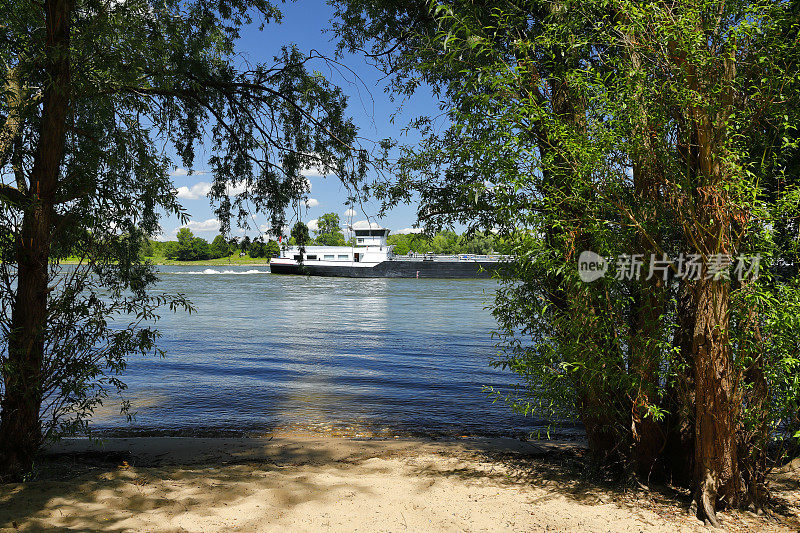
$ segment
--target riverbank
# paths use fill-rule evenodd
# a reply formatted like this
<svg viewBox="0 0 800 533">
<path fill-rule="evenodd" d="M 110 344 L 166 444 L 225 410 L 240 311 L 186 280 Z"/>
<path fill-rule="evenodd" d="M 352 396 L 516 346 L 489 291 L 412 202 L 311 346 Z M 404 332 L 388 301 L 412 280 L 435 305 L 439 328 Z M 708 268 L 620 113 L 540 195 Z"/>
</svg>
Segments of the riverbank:
<svg viewBox="0 0 800 533">
<path fill-rule="evenodd" d="M 580 445 L 564 442 L 523 442 L 511 439 L 409 440 L 353 440 L 305 435 L 287 435 L 256 439 L 204 438 L 110 438 L 100 447 L 83 440 L 68 440 L 49 450 L 38 467 L 35 480 L 0 487 L 0 531 L 35 531 L 60 528 L 88 531 L 456 531 L 707 531 L 701 523 L 686 513 L 686 496 L 664 489 L 627 492 L 588 478 Z M 779 486 L 778 498 L 784 498 L 788 515 L 769 519 L 749 513 L 724 513 L 721 518 L 729 531 L 789 531 L 797 529 L 797 497 L 800 491 L 796 481 Z"/>
<path fill-rule="evenodd" d="M 154 258 L 146 258 L 156 265 L 163 266 L 260 266 L 268 266 L 270 261 L 266 258 L 253 258 L 247 256 L 243 257 L 230 257 L 206 260 L 188 261 L 174 261 L 168 260 L 162 257 Z M 79 264 L 79 258 L 69 258 L 61 261 L 61 264 L 70 265 Z"/>
</svg>

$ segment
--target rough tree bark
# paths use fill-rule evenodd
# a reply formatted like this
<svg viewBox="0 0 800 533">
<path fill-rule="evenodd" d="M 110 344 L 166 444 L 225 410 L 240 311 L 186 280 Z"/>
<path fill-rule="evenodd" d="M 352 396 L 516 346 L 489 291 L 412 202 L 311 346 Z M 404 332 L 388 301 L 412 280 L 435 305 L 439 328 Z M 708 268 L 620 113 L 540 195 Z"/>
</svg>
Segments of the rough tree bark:
<svg viewBox="0 0 800 533">
<path fill-rule="evenodd" d="M 8 113 L 3 127 L 0 131 L 0 167 L 5 165 L 11 154 L 16 140 L 20 132 L 23 121 L 23 115 L 25 100 L 27 95 L 21 79 L 20 69 L 19 65 L 9 68 L 6 75 L 7 79 L 5 90 Z"/>
<path fill-rule="evenodd" d="M 729 332 L 730 281 L 724 276 L 709 276 L 708 272 L 701 279 L 693 282 L 693 306 L 696 312 L 692 349 L 692 357 L 695 376 L 695 440 L 694 491 L 699 517 L 718 527 L 716 508 L 737 505 L 743 500 L 737 448 L 737 435 L 741 402 L 739 396 L 740 379 L 731 350 Z M 728 151 L 730 121 L 734 111 L 734 82 L 737 70 L 735 44 L 730 42 L 718 48 L 704 51 L 712 62 L 711 66 L 694 63 L 684 52 L 675 54 L 674 60 L 685 77 L 685 84 L 698 98 L 688 103 L 686 110 L 693 143 L 696 140 L 696 184 L 692 184 L 691 208 L 685 212 L 684 232 L 688 241 L 707 262 L 716 254 L 735 256 L 736 252 L 733 236 L 734 209 L 727 188 L 733 181 L 734 166 Z"/>
<path fill-rule="evenodd" d="M 696 404 L 695 484 L 697 509 L 715 526 L 720 526 L 715 511 L 720 504 L 730 506 L 738 504 L 741 490 L 737 448 L 737 429 L 739 410 L 737 394 L 737 371 L 732 360 L 729 342 L 729 281 L 722 279 L 703 279 L 695 285 L 695 301 L 697 306 L 693 348 L 693 357 L 696 376 L 695 398 Z"/>
<path fill-rule="evenodd" d="M 72 0 L 46 0 L 43 6 L 46 30 L 45 54 L 49 61 L 43 66 L 48 79 L 44 93 L 40 130 L 17 249 L 18 269 L 17 290 L 12 310 L 11 330 L 8 346 L 8 367 L 5 373 L 5 389 L 0 416 L 0 479 L 17 479 L 30 469 L 36 452 L 41 442 L 41 428 L 39 414 L 42 397 L 41 369 L 44 349 L 44 335 L 47 317 L 48 271 L 49 255 L 54 213 L 54 201 L 64 149 L 67 116 L 70 103 L 70 20 L 72 9 Z"/>
</svg>

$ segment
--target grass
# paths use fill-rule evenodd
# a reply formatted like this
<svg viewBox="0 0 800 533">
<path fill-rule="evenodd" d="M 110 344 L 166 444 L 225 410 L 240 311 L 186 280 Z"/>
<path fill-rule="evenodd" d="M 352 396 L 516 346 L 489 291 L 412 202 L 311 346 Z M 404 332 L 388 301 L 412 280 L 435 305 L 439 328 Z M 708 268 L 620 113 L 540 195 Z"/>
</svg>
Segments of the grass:
<svg viewBox="0 0 800 533">
<path fill-rule="evenodd" d="M 215 259 L 191 261 L 172 261 L 162 257 L 146 257 L 157 265 L 176 265 L 199 266 L 224 266 L 228 265 L 232 266 L 241 265 L 267 265 L 269 262 L 269 258 L 252 258 L 248 256 L 243 257 L 233 256 Z"/>
</svg>

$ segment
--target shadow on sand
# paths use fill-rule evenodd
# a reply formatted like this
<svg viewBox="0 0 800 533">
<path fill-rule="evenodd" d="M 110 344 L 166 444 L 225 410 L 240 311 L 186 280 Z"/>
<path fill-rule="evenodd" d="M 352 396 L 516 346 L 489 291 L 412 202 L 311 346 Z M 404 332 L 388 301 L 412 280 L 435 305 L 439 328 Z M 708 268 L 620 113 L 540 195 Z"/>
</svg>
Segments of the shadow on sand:
<svg viewBox="0 0 800 533">
<path fill-rule="evenodd" d="M 536 443 L 507 439 L 465 439 L 450 441 L 388 440 L 353 440 L 306 436 L 289 436 L 270 438 L 174 438 L 164 437 L 107 439 L 101 447 L 82 440 L 64 441 L 43 456 L 34 481 L 0 486 L 0 527 L 12 531 L 37 531 L 55 527 L 80 531 L 187 530 L 261 530 L 265 524 L 278 524 L 286 515 L 302 516 L 308 504 L 332 505 L 350 499 L 363 505 L 386 488 L 373 482 L 378 475 L 405 485 L 401 488 L 424 502 L 437 497 L 432 487 L 451 481 L 461 486 L 519 490 L 526 495 L 521 507 L 555 505 L 564 499 L 592 507 L 610 505 L 624 510 L 645 528 L 665 526 L 662 520 L 686 523 L 687 496 L 665 487 L 654 487 L 645 493 L 619 486 L 587 474 L 583 448 L 573 443 L 541 441 Z M 404 471 L 402 477 L 392 477 L 388 466 Z M 786 482 L 787 489 L 797 489 L 796 483 Z"/>
</svg>

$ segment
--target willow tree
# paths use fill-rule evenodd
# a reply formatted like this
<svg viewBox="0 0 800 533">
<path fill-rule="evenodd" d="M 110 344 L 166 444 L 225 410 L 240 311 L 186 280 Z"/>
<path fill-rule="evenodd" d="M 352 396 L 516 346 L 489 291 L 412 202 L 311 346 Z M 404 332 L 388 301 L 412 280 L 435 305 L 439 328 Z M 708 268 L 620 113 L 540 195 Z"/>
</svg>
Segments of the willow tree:
<svg viewBox="0 0 800 533">
<path fill-rule="evenodd" d="M 422 80 L 432 87 L 448 120 L 437 130 L 432 119 L 419 119 L 423 141 L 402 148 L 390 178 L 376 187 L 390 204 L 420 195 L 420 218 L 443 224 L 457 222 L 498 229 L 514 253 L 494 308 L 503 338 L 501 364 L 520 374 L 527 387 L 513 405 L 522 411 L 554 416 L 578 416 L 584 423 L 593 456 L 604 466 L 620 466 L 643 481 L 663 476 L 693 488 L 700 516 L 716 524 L 716 508 L 764 503 L 767 449 L 777 438 L 791 438 L 797 428 L 797 314 L 800 304 L 795 279 L 778 270 L 796 255 L 797 178 L 798 62 L 792 50 L 797 36 L 797 4 L 765 2 L 517 2 L 444 2 L 431 4 L 425 16 L 409 12 L 391 25 L 392 2 L 340 2 L 342 43 L 354 50 L 371 46 L 370 55 L 395 76 L 394 90 L 412 92 Z M 579 254 L 587 250 L 622 259 L 611 274 L 590 284 L 580 281 L 576 267 Z M 763 261 L 760 278 L 738 278 L 719 258 L 760 255 Z M 704 269 L 699 276 L 688 276 L 683 254 Z M 664 268 L 646 270 L 665 255 Z"/>
<path fill-rule="evenodd" d="M 346 102 L 340 91 L 304 67 L 315 58 L 285 46 L 271 63 L 235 67 L 234 52 L 239 30 L 255 16 L 262 25 L 280 20 L 279 10 L 262 0 L 45 0 L 41 2 L 4 2 L 0 8 L 0 53 L 2 57 L 0 119 L 0 198 L 2 231 L 1 346 L 0 479 L 17 478 L 29 469 L 36 451 L 48 431 L 86 428 L 86 415 L 108 392 L 124 387 L 118 376 L 130 352 L 154 352 L 157 333 L 151 328 L 160 307 L 187 307 L 181 295 L 160 295 L 148 290 L 156 279 L 150 265 L 140 263 L 137 252 L 143 238 L 159 232 L 159 216 L 165 212 L 184 216 L 169 176 L 173 164 L 193 167 L 197 143 L 208 142 L 208 165 L 214 180 L 211 194 L 224 232 L 233 220 L 246 218 L 247 207 L 267 213 L 274 227 L 282 226 L 284 207 L 308 193 L 302 170 L 317 165 L 353 184 L 364 170 L 364 157 L 352 147 L 356 129 L 344 114 Z M 80 256 L 81 265 L 62 269 L 58 262 L 69 255 Z M 231 182 L 246 192 L 231 197 Z M 172 161 L 166 148 L 171 145 L 179 160 Z"/>
</svg>

